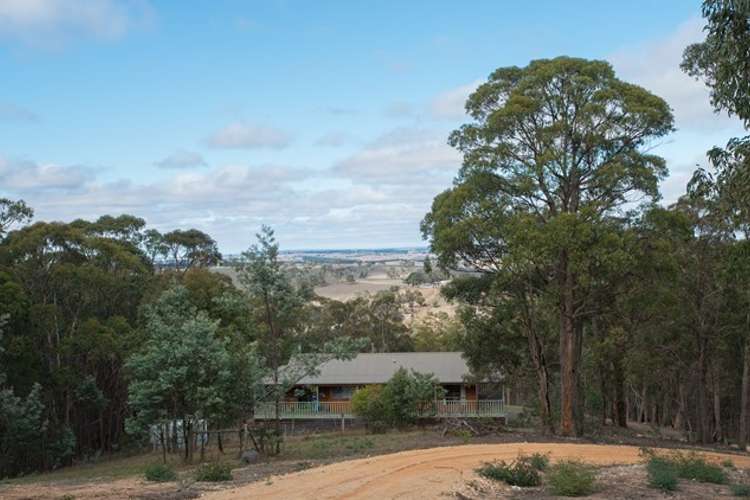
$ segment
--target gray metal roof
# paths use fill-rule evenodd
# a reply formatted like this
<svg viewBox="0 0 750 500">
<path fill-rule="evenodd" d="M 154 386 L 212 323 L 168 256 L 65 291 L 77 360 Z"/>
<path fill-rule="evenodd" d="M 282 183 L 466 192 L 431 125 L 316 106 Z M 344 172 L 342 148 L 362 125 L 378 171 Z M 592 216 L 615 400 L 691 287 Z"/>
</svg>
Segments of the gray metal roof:
<svg viewBox="0 0 750 500">
<path fill-rule="evenodd" d="M 423 373 L 433 373 L 441 383 L 462 383 L 470 371 L 460 352 L 420 352 L 416 353 L 362 353 L 350 361 L 338 360 L 332 360 L 325 363 L 320 367 L 318 376 L 304 377 L 298 385 L 318 385 L 379 384 L 387 382 L 397 370 L 401 367 Z"/>
</svg>

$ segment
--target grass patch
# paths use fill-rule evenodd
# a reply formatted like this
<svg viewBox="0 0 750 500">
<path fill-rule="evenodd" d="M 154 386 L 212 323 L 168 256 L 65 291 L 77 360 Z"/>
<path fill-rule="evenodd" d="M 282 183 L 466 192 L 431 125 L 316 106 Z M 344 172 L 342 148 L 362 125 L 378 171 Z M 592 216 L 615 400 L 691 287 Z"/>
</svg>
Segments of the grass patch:
<svg viewBox="0 0 750 500">
<path fill-rule="evenodd" d="M 732 460 L 727 458 L 728 459 L 724 459 L 721 463 L 722 467 L 732 470 L 735 469 L 735 465 L 733 461 Z"/>
<path fill-rule="evenodd" d="M 648 459 L 646 466 L 648 477 L 648 483 L 650 487 L 659 489 L 663 491 L 674 491 L 677 489 L 678 479 L 677 469 L 674 463 L 661 457 L 654 456 Z"/>
<path fill-rule="evenodd" d="M 595 471 L 593 467 L 587 464 L 577 460 L 561 460 L 551 467 L 546 477 L 549 488 L 552 493 L 559 496 L 585 496 L 595 492 Z"/>
<path fill-rule="evenodd" d="M 196 476 L 196 481 L 203 482 L 215 482 L 228 481 L 232 480 L 231 468 L 228 464 L 220 463 L 208 463 L 206 464 L 202 464 L 197 468 L 195 478 Z"/>
<path fill-rule="evenodd" d="M 746 484 L 730 484 L 730 490 L 733 496 L 738 497 L 750 497 L 750 486 Z"/>
<path fill-rule="evenodd" d="M 532 487 L 541 485 L 541 476 L 538 469 L 529 456 L 520 455 L 517 459 L 509 463 L 503 461 L 486 463 L 481 467 L 475 470 L 479 475 L 488 479 L 504 482 L 512 486 L 527 487 Z"/>
<path fill-rule="evenodd" d="M 173 468 L 166 464 L 160 463 L 152 464 L 147 466 L 144 471 L 145 480 L 157 482 L 167 482 L 176 480 L 177 476 Z"/>
</svg>

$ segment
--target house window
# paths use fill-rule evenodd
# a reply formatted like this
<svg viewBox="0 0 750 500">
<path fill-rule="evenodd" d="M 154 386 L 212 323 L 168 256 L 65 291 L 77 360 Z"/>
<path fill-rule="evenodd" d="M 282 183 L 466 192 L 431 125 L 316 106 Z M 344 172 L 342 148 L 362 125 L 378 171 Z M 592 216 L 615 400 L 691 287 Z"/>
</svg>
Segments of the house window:
<svg viewBox="0 0 750 500">
<path fill-rule="evenodd" d="M 445 391 L 444 399 L 449 400 L 461 400 L 461 384 L 452 384 L 450 385 L 443 385 L 443 388 Z"/>
<path fill-rule="evenodd" d="M 350 386 L 337 386 L 331 388 L 331 398 L 338 400 L 347 400 L 352 398 L 354 390 L 354 387 Z"/>
</svg>

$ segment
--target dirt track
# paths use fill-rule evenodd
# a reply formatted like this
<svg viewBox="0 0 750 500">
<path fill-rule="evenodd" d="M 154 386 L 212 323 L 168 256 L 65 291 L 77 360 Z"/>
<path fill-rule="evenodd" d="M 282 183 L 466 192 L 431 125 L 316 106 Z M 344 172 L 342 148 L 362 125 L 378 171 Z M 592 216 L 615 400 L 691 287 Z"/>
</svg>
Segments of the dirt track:
<svg viewBox="0 0 750 500">
<path fill-rule="evenodd" d="M 520 453 L 549 452 L 552 459 L 576 458 L 598 465 L 630 464 L 640 461 L 637 446 L 611 446 L 580 444 L 545 444 L 515 443 L 505 444 L 471 445 L 410 451 L 337 463 L 283 476 L 277 476 L 266 482 L 260 482 L 234 489 L 207 493 L 204 498 L 219 500 L 234 500 L 250 498 L 265 498 L 286 499 L 307 498 L 312 500 L 327 499 L 414 499 L 435 498 L 452 491 L 460 486 L 473 475 L 473 470 L 482 462 L 500 459 L 510 460 Z M 750 456 L 732 456 L 732 460 L 739 468 L 750 468 Z M 720 459 L 725 456 L 714 453 L 705 453 L 708 458 Z"/>
</svg>

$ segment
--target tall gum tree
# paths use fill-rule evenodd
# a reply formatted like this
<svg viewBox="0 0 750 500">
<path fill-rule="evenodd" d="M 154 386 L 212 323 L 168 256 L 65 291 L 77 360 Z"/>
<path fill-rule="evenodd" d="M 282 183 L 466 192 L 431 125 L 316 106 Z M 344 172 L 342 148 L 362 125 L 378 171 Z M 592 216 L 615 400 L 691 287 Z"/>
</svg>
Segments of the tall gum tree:
<svg viewBox="0 0 750 500">
<path fill-rule="evenodd" d="M 585 272 L 594 256 L 583 241 L 597 232 L 591 230 L 607 218 L 621 214 L 624 205 L 648 198 L 658 199 L 658 181 L 668 173 L 663 159 L 647 152 L 651 142 L 673 131 L 673 116 L 666 102 L 641 87 L 619 80 L 608 63 L 567 57 L 533 61 L 526 67 L 507 67 L 498 69 L 467 99 L 466 110 L 473 120 L 452 133 L 448 142 L 464 154 L 463 165 L 455 182 L 457 186 L 479 174 L 491 177 L 498 190 L 496 195 L 510 213 L 522 214 L 534 237 L 514 239 L 513 244 L 526 248 L 510 248 L 511 252 L 540 253 L 551 258 L 550 285 L 559 318 L 559 353 L 561 369 L 561 434 L 576 435 L 582 432 L 579 403 L 579 369 L 585 317 L 590 314 Z"/>
</svg>

